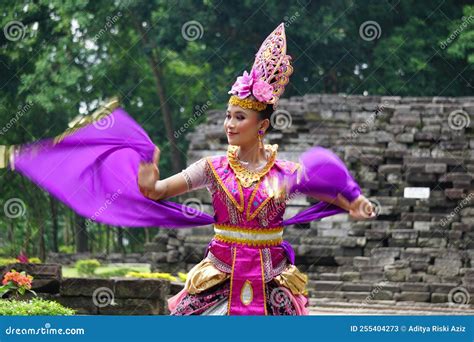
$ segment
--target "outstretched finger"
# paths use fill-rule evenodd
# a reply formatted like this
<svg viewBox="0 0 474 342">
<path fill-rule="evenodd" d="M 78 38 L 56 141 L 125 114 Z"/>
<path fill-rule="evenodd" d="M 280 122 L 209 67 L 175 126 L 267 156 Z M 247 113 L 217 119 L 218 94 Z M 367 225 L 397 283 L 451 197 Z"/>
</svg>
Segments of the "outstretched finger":
<svg viewBox="0 0 474 342">
<path fill-rule="evenodd" d="M 160 156 L 161 151 L 160 151 L 158 147 L 156 147 L 154 153 L 153 158 L 153 162 L 156 166 L 158 164 Z"/>
</svg>

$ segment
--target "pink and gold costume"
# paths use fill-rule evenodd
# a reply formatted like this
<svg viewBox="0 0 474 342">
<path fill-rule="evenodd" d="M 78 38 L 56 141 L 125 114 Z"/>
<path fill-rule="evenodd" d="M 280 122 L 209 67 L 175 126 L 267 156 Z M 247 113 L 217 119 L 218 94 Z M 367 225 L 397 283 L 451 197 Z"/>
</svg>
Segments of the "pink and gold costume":
<svg viewBox="0 0 474 342">
<path fill-rule="evenodd" d="M 249 185 L 239 180 L 234 169 L 238 167 L 236 155 L 236 147 L 230 145 L 227 156 L 210 157 L 196 163 L 183 172 L 191 189 L 206 186 L 212 195 L 212 202 L 215 212 L 214 237 L 210 243 L 205 258 L 190 271 L 184 290 L 169 301 L 172 314 L 190 314 L 190 306 L 182 307 L 187 301 L 182 300 L 184 294 L 191 296 L 216 288 L 224 282 L 229 282 L 229 292 L 227 298 L 218 303 L 227 314 L 236 315 L 269 315 L 267 306 L 276 305 L 293 307 L 298 314 L 305 314 L 307 276 L 299 272 L 289 259 L 287 253 L 288 245 L 283 245 L 283 216 L 289 195 L 289 185 L 296 180 L 299 164 L 277 159 L 277 145 L 266 145 L 268 160 L 261 168 L 262 177 L 245 188 L 242 184 Z M 275 286 L 269 294 L 265 285 L 273 281 Z"/>
<path fill-rule="evenodd" d="M 259 179 L 252 183 L 255 173 L 236 178 L 235 149 L 230 148 L 228 155 L 204 159 L 192 165 L 183 172 L 191 190 L 205 186 L 210 190 L 215 211 L 215 216 L 172 202 L 151 200 L 142 195 L 137 184 L 138 165 L 143 160 L 151 160 L 155 146 L 140 126 L 121 109 L 117 108 L 110 115 L 115 124 L 104 132 L 90 123 L 59 140 L 49 139 L 26 145 L 10 147 L 4 151 L 13 151 L 1 157 L 11 169 L 22 174 L 80 214 L 93 222 L 125 227 L 152 227 L 175 228 L 195 227 L 214 224 L 216 234 L 209 245 L 206 257 L 190 271 L 184 290 L 169 300 L 169 307 L 173 315 L 208 314 L 293 315 L 306 313 L 305 287 L 307 279 L 294 265 L 294 253 L 288 242 L 282 240 L 283 226 L 305 223 L 343 212 L 341 208 L 322 200 L 290 218 L 282 221 L 287 198 L 294 194 L 333 199 L 340 195 L 352 203 L 361 193 L 360 188 L 338 155 L 321 147 L 315 147 L 302 154 L 298 164 L 276 159 L 276 147 L 267 146 L 267 164 L 262 166 Z"/>
</svg>

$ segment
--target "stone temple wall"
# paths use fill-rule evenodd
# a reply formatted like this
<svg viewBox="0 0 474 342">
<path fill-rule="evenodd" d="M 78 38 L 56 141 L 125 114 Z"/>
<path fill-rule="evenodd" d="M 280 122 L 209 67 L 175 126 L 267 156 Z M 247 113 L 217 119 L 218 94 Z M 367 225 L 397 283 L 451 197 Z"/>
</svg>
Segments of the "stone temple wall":
<svg viewBox="0 0 474 342">
<path fill-rule="evenodd" d="M 167 299 L 172 295 L 178 292 L 182 285 L 171 283 L 167 280 L 161 279 L 142 279 L 121 277 L 107 278 L 90 277 L 74 278 L 62 278 L 62 265 L 55 263 L 40 264 L 24 263 L 15 263 L 0 267 L 0 275 L 2 279 L 6 273 L 12 270 L 23 271 L 33 277 L 32 288 L 36 295 L 28 292 L 21 296 L 19 300 L 29 300 L 37 296 L 42 299 L 55 301 L 67 307 L 75 310 L 77 315 L 162 315 L 169 314 Z M 8 292 L 3 299 L 10 297 L 12 293 Z"/>
<path fill-rule="evenodd" d="M 286 227 L 284 238 L 292 243 L 297 256 L 296 265 L 310 277 L 309 290 L 312 297 L 354 301 L 385 300 L 390 302 L 403 301 L 432 302 L 468 302 L 474 299 L 474 199 L 473 182 L 474 160 L 474 97 L 404 97 L 325 95 L 314 94 L 282 100 L 273 124 L 276 128 L 266 138 L 266 143 L 279 144 L 279 158 L 297 161 L 300 154 L 309 148 L 318 145 L 331 149 L 342 158 L 362 188 L 364 194 L 378 206 L 378 218 L 370 221 L 355 221 L 343 214 L 302 226 Z M 212 235 L 212 227 L 202 227 L 190 230 L 162 231 L 146 248 L 147 255 L 157 269 L 176 270 L 187 270 L 202 259 L 204 251 Z M 207 121 L 188 134 L 190 145 L 188 163 L 205 156 L 225 153 L 227 142 L 223 131 L 224 109 L 207 112 Z M 187 204 L 196 205 L 211 213 L 210 196 L 204 189 L 187 195 Z M 315 201 L 310 198 L 297 198 L 288 205 L 286 217 L 293 215 Z M 425 198 L 429 187 L 429 198 Z"/>
</svg>

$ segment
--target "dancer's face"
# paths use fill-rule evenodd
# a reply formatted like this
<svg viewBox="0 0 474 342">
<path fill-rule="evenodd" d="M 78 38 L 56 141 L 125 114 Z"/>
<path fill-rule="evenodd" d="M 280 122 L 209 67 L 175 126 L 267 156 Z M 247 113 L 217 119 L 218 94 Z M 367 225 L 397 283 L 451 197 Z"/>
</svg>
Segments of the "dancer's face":
<svg viewBox="0 0 474 342">
<path fill-rule="evenodd" d="M 240 107 L 240 106 L 229 104 L 226 113 L 226 118 L 224 122 L 224 127 L 227 137 L 229 145 L 244 146 L 258 145 L 258 130 L 264 128 L 263 120 L 260 120 L 258 111 L 253 110 Z"/>
</svg>

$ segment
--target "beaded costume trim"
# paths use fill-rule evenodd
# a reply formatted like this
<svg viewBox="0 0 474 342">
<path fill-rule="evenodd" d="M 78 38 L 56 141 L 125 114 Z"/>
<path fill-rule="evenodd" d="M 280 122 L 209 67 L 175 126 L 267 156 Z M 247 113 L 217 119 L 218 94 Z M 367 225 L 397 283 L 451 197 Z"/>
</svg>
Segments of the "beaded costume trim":
<svg viewBox="0 0 474 342">
<path fill-rule="evenodd" d="M 231 244 L 235 244 L 252 247 L 263 247 L 276 246 L 280 245 L 283 241 L 283 239 L 282 238 L 267 240 L 261 240 L 257 241 L 249 239 L 232 238 L 218 234 L 214 234 L 214 239 L 215 239 L 222 242 Z"/>
<path fill-rule="evenodd" d="M 220 229 L 216 224 L 214 227 L 215 238 L 222 241 L 230 243 L 241 243 L 246 244 L 252 246 L 263 246 L 272 245 L 275 243 L 281 243 L 283 234 L 283 228 L 275 230 L 257 229 L 246 229 L 232 230 Z"/>
<path fill-rule="evenodd" d="M 219 259 L 210 251 L 209 250 L 207 256 L 213 264 L 219 271 L 230 274 L 232 271 L 232 267 Z"/>
<path fill-rule="evenodd" d="M 239 194 L 239 198 L 240 202 L 239 204 L 222 181 L 215 168 L 210 157 L 206 159 L 215 178 L 223 190 L 227 195 L 228 197 L 239 211 L 241 214 L 244 210 L 244 196 L 242 188 L 240 182 L 237 182 Z"/>
<path fill-rule="evenodd" d="M 219 229 L 222 230 L 234 232 L 246 233 L 253 234 L 267 234 L 282 233 L 284 228 L 282 226 L 269 228 L 256 228 L 258 229 L 244 227 L 236 226 L 221 224 L 214 224 L 214 227 Z"/>
<path fill-rule="evenodd" d="M 262 179 L 260 179 L 251 194 L 248 205 L 247 204 L 246 217 L 247 221 L 249 221 L 253 220 L 268 202 L 273 198 L 273 194 L 268 195 L 268 196 L 258 207 L 252 214 L 250 212 L 251 208 L 251 204 L 252 204 L 259 188 L 262 181 Z"/>
<path fill-rule="evenodd" d="M 262 250 L 261 249 L 259 250 L 260 256 L 261 268 L 262 288 L 264 289 L 263 292 L 263 302 L 265 303 L 264 306 L 264 311 L 265 315 L 268 315 L 266 304 L 267 300 L 266 297 L 265 284 L 264 265 Z"/>
</svg>

